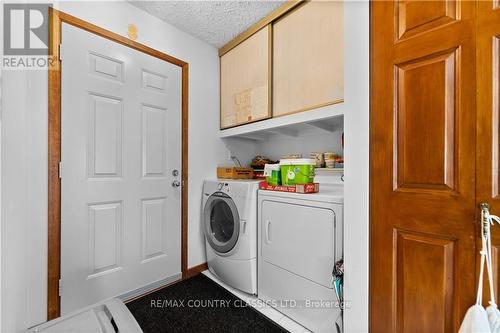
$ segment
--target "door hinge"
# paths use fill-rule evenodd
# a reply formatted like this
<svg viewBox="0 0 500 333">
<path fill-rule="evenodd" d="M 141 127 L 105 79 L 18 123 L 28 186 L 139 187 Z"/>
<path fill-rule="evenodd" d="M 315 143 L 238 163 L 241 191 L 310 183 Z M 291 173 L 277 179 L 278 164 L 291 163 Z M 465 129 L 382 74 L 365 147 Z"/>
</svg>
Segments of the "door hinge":
<svg viewBox="0 0 500 333">
<path fill-rule="evenodd" d="M 62 296 L 62 282 L 60 278 L 58 281 L 58 295 L 61 296 Z"/>
<path fill-rule="evenodd" d="M 62 179 L 62 161 L 59 161 L 58 168 L 58 174 L 60 179 Z"/>
<path fill-rule="evenodd" d="M 58 47 L 58 57 L 59 61 L 62 61 L 62 44 L 59 44 Z"/>
</svg>

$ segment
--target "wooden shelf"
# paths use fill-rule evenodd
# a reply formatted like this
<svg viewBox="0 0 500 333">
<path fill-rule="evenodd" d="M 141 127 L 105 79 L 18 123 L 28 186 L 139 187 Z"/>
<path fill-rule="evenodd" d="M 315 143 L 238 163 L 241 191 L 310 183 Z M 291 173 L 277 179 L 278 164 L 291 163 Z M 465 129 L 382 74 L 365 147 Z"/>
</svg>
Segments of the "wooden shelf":
<svg viewBox="0 0 500 333">
<path fill-rule="evenodd" d="M 278 135 L 282 136 L 297 137 L 303 130 L 307 130 L 313 128 L 327 132 L 333 132 L 343 125 L 344 103 L 339 103 L 330 105 L 311 110 L 274 118 L 218 131 L 220 138 L 239 138 L 258 141 L 268 140 L 272 136 Z"/>
</svg>

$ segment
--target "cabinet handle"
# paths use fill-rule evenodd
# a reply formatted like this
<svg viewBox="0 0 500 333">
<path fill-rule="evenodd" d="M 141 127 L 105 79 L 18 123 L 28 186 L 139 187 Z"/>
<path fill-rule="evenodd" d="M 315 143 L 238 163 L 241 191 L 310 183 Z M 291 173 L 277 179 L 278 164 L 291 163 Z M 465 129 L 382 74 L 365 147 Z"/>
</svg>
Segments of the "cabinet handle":
<svg viewBox="0 0 500 333">
<path fill-rule="evenodd" d="M 271 241 L 269 235 L 271 221 L 270 220 L 266 220 L 265 234 L 266 242 L 268 245 Z"/>
</svg>

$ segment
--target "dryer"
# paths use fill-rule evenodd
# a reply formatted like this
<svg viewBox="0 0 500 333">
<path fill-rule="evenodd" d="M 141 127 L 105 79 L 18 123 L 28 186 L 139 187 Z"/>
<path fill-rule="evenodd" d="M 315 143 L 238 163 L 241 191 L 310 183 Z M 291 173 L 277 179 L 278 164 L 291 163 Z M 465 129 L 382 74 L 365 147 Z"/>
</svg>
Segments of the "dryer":
<svg viewBox="0 0 500 333">
<path fill-rule="evenodd" d="M 312 194 L 285 193 L 259 190 L 258 195 L 258 297 L 299 323 L 314 332 L 335 332 L 342 331 L 342 314 L 341 305 L 332 284 L 332 270 L 336 262 L 343 258 L 343 186 L 321 184 L 320 193 Z"/>
<path fill-rule="evenodd" d="M 247 293 L 257 294 L 257 193 L 259 181 L 251 180 L 208 180 L 204 182 L 203 197 L 202 224 L 206 242 L 207 263 L 210 271 L 226 284 Z"/>
</svg>

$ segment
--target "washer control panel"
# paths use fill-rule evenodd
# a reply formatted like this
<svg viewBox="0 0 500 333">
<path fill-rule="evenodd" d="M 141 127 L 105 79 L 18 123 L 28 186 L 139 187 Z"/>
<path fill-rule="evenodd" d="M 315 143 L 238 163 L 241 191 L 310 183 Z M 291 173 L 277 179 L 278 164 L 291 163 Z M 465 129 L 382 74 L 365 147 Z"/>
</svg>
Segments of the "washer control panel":
<svg viewBox="0 0 500 333">
<path fill-rule="evenodd" d="M 219 180 L 211 182 L 208 188 L 205 188 L 203 195 L 207 198 L 215 192 L 220 192 L 234 198 L 238 197 L 241 198 L 245 198 L 251 195 L 253 189 L 258 185 L 258 181 L 253 182 L 243 181 L 231 181 Z"/>
</svg>

